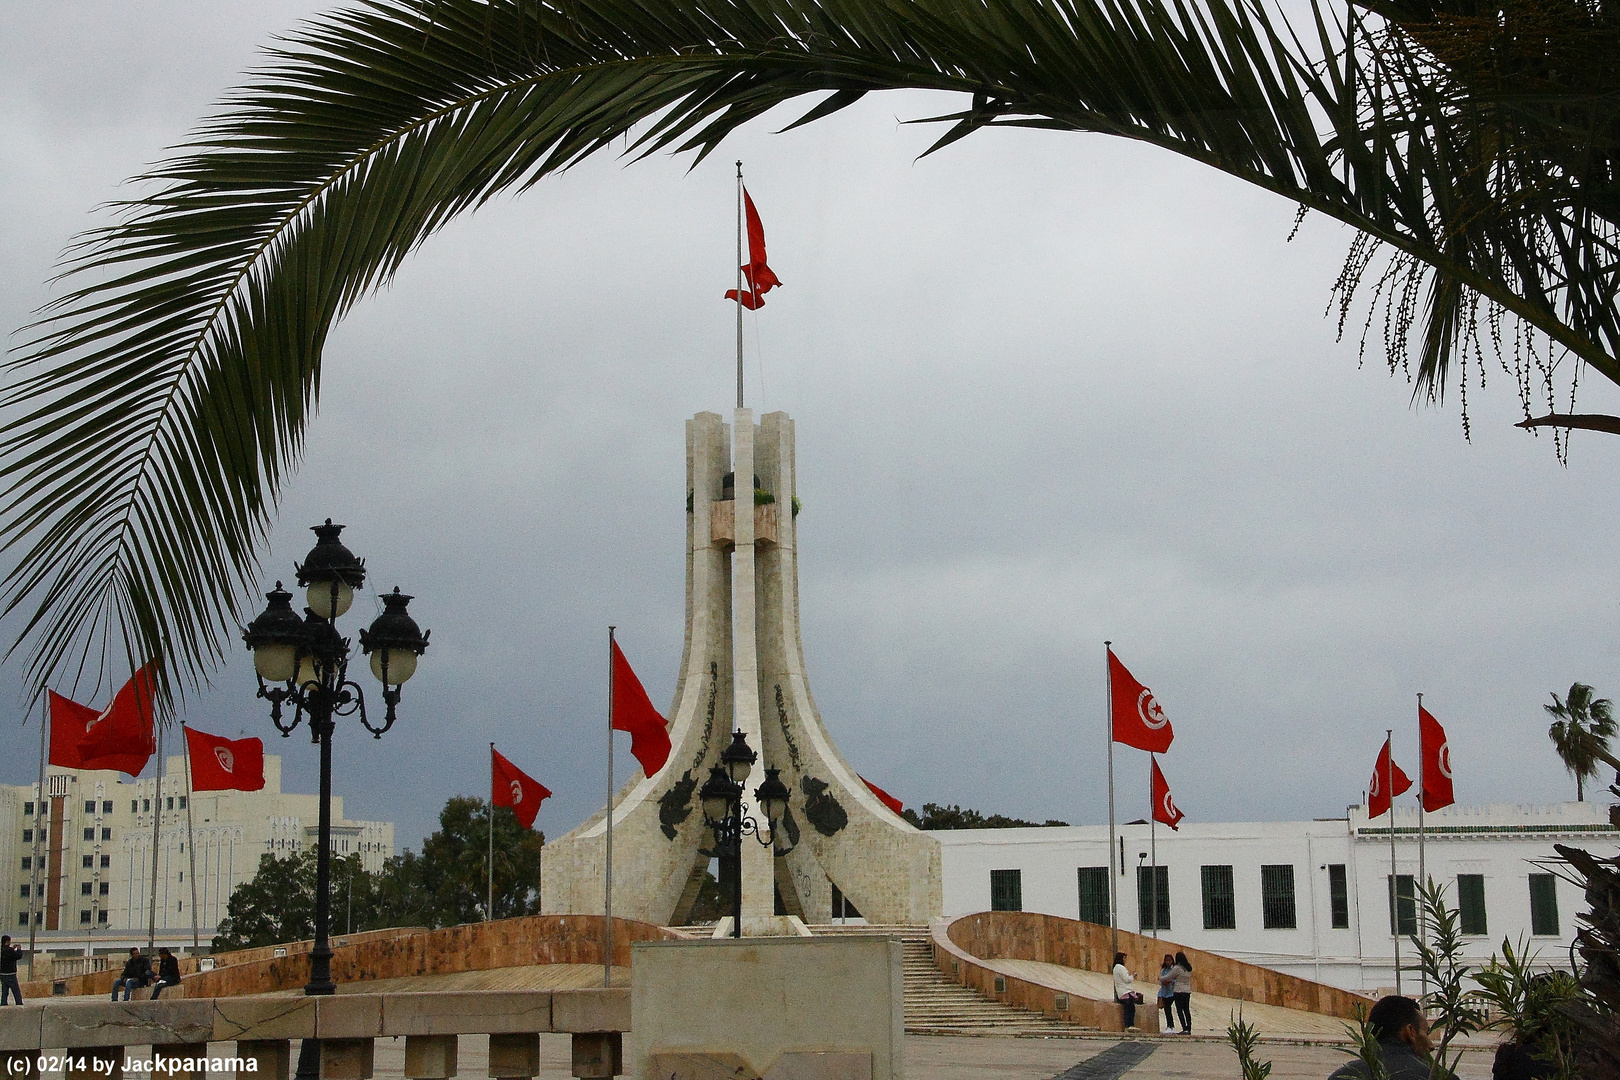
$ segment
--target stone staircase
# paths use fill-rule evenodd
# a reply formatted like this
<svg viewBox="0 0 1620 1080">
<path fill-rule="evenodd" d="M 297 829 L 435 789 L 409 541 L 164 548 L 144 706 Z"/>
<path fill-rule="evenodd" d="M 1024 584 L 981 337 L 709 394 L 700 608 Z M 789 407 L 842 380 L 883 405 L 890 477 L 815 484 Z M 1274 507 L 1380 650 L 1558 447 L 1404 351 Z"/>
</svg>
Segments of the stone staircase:
<svg viewBox="0 0 1620 1080">
<path fill-rule="evenodd" d="M 1046 1018 L 1036 1013 L 986 999 L 980 994 L 949 979 L 933 965 L 930 931 L 927 926 L 822 924 L 809 927 L 816 936 L 852 935 L 897 938 L 902 942 L 905 1022 L 908 1034 L 1069 1036 L 1092 1030 Z"/>
</svg>

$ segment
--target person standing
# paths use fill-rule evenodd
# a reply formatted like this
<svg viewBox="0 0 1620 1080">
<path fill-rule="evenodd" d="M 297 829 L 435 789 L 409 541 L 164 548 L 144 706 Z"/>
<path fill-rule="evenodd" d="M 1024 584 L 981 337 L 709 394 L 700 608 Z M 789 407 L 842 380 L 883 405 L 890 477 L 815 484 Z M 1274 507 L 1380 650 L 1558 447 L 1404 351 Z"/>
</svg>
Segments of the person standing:
<svg viewBox="0 0 1620 1080">
<path fill-rule="evenodd" d="M 1163 1018 L 1161 1029 L 1166 1032 L 1175 1032 L 1175 1023 L 1173 1011 L 1174 999 L 1175 963 L 1172 954 L 1165 954 L 1162 959 L 1160 972 L 1158 977 L 1159 987 L 1157 998 L 1158 1009 L 1162 1012 Z"/>
<path fill-rule="evenodd" d="M 1134 990 L 1134 976 L 1125 965 L 1126 953 L 1116 952 L 1114 960 L 1113 973 L 1114 996 L 1116 1001 L 1120 1003 L 1122 1010 L 1123 1026 L 1126 1031 L 1137 1031 L 1135 1020 L 1136 1005 L 1142 1001 L 1141 995 Z"/>
<path fill-rule="evenodd" d="M 1191 1034 L 1190 1000 L 1192 965 L 1184 952 L 1177 952 L 1174 957 L 1175 961 L 1173 991 L 1174 1003 L 1183 1034 Z"/>
<path fill-rule="evenodd" d="M 2 935 L 0 939 L 0 1006 L 8 1004 L 11 997 L 15 997 L 15 1003 L 19 1005 L 23 1002 L 17 971 L 17 961 L 25 954 L 20 950 L 12 947 L 10 935 Z"/>
<path fill-rule="evenodd" d="M 159 947 L 158 977 L 150 997 L 155 1001 L 159 998 L 161 991 L 167 987 L 179 985 L 180 981 L 180 973 L 177 959 L 167 947 Z"/>
<path fill-rule="evenodd" d="M 145 987 L 149 983 L 151 975 L 150 959 L 142 955 L 138 947 L 131 947 L 130 956 L 123 968 L 120 976 L 113 984 L 111 1000 L 117 1001 L 120 988 L 124 991 L 124 1000 L 129 1002 L 133 990 L 138 987 Z"/>
</svg>

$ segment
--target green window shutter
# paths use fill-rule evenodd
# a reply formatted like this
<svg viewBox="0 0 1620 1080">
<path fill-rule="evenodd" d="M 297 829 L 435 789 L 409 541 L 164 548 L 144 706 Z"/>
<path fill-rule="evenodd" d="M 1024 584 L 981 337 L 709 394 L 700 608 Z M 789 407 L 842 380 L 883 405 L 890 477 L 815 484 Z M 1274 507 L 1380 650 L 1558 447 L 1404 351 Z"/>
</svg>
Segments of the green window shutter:
<svg viewBox="0 0 1620 1080">
<path fill-rule="evenodd" d="M 991 871 L 991 906 L 994 911 L 1022 911 L 1021 884 L 1021 871 L 1017 869 Z"/>
<path fill-rule="evenodd" d="M 1484 876 L 1479 874 L 1460 874 L 1457 878 L 1457 889 L 1460 929 L 1463 934 L 1483 936 L 1489 934 L 1485 903 Z"/>
<path fill-rule="evenodd" d="M 1412 875 L 1398 875 L 1392 879 L 1386 879 L 1389 883 L 1391 934 L 1403 937 L 1416 936 L 1418 926 L 1414 879 Z"/>
<path fill-rule="evenodd" d="M 1328 868 L 1331 916 L 1331 927 L 1335 929 L 1349 929 L 1349 903 L 1346 864 L 1330 864 Z"/>
<path fill-rule="evenodd" d="M 1110 925 L 1109 867 L 1081 867 L 1077 868 L 1079 901 L 1079 921 L 1102 925 Z"/>
<path fill-rule="evenodd" d="M 1167 867 L 1138 866 L 1138 890 L 1139 924 L 1142 932 L 1163 931 L 1170 929 L 1170 905 Z"/>
<path fill-rule="evenodd" d="M 1556 892 L 1556 877 L 1552 874 L 1530 874 L 1529 879 L 1531 906 L 1531 933 L 1538 936 L 1556 936 L 1560 934 Z"/>
<path fill-rule="evenodd" d="M 1235 893 L 1233 869 L 1231 865 L 1211 865 L 1201 867 L 1201 879 L 1203 898 L 1203 911 L 1204 929 L 1236 929 L 1235 910 Z"/>
<path fill-rule="evenodd" d="M 1297 929 L 1294 868 L 1291 864 L 1276 865 L 1262 865 L 1261 872 L 1263 927 L 1267 929 Z"/>
</svg>

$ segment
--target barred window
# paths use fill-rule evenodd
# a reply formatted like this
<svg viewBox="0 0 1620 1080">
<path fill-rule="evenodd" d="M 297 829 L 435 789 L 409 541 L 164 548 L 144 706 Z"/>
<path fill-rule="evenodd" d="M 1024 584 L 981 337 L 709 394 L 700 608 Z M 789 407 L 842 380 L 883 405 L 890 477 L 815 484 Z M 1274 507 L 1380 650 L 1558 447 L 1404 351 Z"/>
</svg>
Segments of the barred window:
<svg viewBox="0 0 1620 1080">
<path fill-rule="evenodd" d="M 1328 868 L 1331 917 L 1331 927 L 1335 929 L 1347 929 L 1349 925 L 1349 903 L 1346 864 L 1330 864 Z"/>
<path fill-rule="evenodd" d="M 1168 868 L 1164 866 L 1153 867 L 1138 866 L 1138 879 L 1139 926 L 1142 932 L 1150 933 L 1155 929 L 1162 931 L 1170 929 L 1170 902 L 1168 882 Z"/>
<path fill-rule="evenodd" d="M 1204 929 L 1236 929 L 1235 908 L 1235 892 L 1233 867 L 1229 865 L 1205 865 L 1201 869 Z"/>
<path fill-rule="evenodd" d="M 1077 868 L 1079 899 L 1079 921 L 1102 925 L 1110 925 L 1109 867 L 1081 867 Z"/>
<path fill-rule="evenodd" d="M 1457 878 L 1457 889 L 1460 929 L 1463 934 L 1483 936 L 1489 934 L 1486 911 L 1484 876 L 1480 874 L 1460 874 Z"/>
<path fill-rule="evenodd" d="M 1009 870 L 994 870 L 990 871 L 991 895 L 991 906 L 994 911 L 1022 911 L 1021 884 L 1021 870 L 1011 869 Z"/>
<path fill-rule="evenodd" d="M 1294 868 L 1291 864 L 1276 865 L 1262 865 L 1261 870 L 1261 881 L 1263 920 L 1263 927 L 1267 929 L 1297 929 Z"/>
</svg>

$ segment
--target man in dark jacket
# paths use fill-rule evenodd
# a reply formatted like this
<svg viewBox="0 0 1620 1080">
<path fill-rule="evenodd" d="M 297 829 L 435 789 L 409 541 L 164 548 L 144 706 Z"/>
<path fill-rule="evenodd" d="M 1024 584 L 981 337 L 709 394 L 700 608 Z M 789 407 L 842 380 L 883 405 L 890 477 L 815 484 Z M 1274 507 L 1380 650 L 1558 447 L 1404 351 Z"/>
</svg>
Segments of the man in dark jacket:
<svg viewBox="0 0 1620 1080">
<path fill-rule="evenodd" d="M 0 1006 L 7 1004 L 10 997 L 14 997 L 19 1006 L 22 1002 L 17 972 L 17 961 L 25 954 L 20 950 L 12 947 L 10 935 L 0 936 Z"/>
<path fill-rule="evenodd" d="M 1430 1080 L 1432 1050 L 1427 1019 L 1416 1001 L 1409 998 L 1391 995 L 1379 1000 L 1368 1015 L 1368 1025 L 1378 1040 L 1383 1064 L 1391 1080 Z M 1366 1064 L 1358 1057 L 1335 1071 L 1328 1080 L 1367 1080 L 1369 1074 Z"/>
<path fill-rule="evenodd" d="M 149 958 L 142 955 L 138 947 L 131 947 L 130 958 L 126 963 L 119 978 L 114 982 L 112 990 L 112 1000 L 118 1000 L 118 991 L 122 988 L 124 992 L 124 1001 L 130 1000 L 133 989 L 147 986 L 151 979 L 151 966 Z"/>
<path fill-rule="evenodd" d="M 180 973 L 177 958 L 165 947 L 160 946 L 157 979 L 150 997 L 154 1000 L 158 999 L 163 989 L 167 987 L 179 985 L 180 981 Z"/>
</svg>

